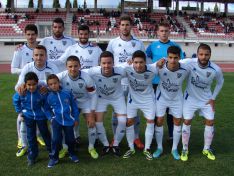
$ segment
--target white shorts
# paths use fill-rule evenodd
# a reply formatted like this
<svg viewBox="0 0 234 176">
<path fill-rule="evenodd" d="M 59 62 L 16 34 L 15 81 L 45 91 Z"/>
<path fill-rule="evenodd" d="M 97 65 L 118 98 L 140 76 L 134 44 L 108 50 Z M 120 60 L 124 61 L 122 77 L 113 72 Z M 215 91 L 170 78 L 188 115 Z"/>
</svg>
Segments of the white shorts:
<svg viewBox="0 0 234 176">
<path fill-rule="evenodd" d="M 125 98 L 124 96 L 120 96 L 119 98 L 114 100 L 110 100 L 102 98 L 98 98 L 96 110 L 96 112 L 103 112 L 107 111 L 107 106 L 110 105 L 113 107 L 115 113 L 120 114 L 126 114 L 126 107 Z"/>
<path fill-rule="evenodd" d="M 154 120 L 155 118 L 155 113 L 156 109 L 155 100 L 154 102 L 152 98 L 152 101 L 148 101 L 143 103 L 136 103 L 133 101 L 128 101 L 127 104 L 127 118 L 133 118 L 137 116 L 137 113 L 138 109 L 142 111 L 144 115 L 145 118 L 149 120 Z"/>
<path fill-rule="evenodd" d="M 171 101 L 166 100 L 161 97 L 160 99 L 156 101 L 156 116 L 159 117 L 163 117 L 165 115 L 167 107 L 168 109 L 169 107 L 169 115 L 170 113 L 173 117 L 178 118 L 182 118 L 183 106 L 183 99 L 179 100 L 173 100 L 175 101 L 171 100 Z"/>
<path fill-rule="evenodd" d="M 90 100 L 86 100 L 88 101 L 80 102 L 76 101 L 77 103 L 78 108 L 82 110 L 80 111 L 84 114 L 85 113 L 90 113 L 91 111 L 91 104 Z"/>
<path fill-rule="evenodd" d="M 212 109 L 211 105 L 204 102 L 199 102 L 199 100 L 192 99 L 188 97 L 187 99 L 184 99 L 183 110 L 183 118 L 187 120 L 191 120 L 193 117 L 195 112 L 198 110 L 200 116 L 202 116 L 206 119 L 210 120 L 214 120 L 214 113 L 215 113 Z"/>
</svg>

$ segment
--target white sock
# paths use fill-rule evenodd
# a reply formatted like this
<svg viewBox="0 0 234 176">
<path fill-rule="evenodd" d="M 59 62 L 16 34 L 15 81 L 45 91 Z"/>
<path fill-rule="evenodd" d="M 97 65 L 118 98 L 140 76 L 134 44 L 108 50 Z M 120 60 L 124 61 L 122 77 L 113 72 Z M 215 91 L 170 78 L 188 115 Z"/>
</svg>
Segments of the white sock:
<svg viewBox="0 0 234 176">
<path fill-rule="evenodd" d="M 27 137 L 26 126 L 25 122 L 21 121 L 20 126 L 20 137 L 22 142 L 22 146 L 25 147 L 27 146 Z"/>
<path fill-rule="evenodd" d="M 115 137 L 116 131 L 116 130 L 118 123 L 118 118 L 116 117 L 114 112 L 112 112 L 112 128 L 113 134 Z"/>
<path fill-rule="evenodd" d="M 117 116 L 118 122 L 118 124 L 116 129 L 116 133 L 115 133 L 113 146 L 118 146 L 125 134 L 126 128 L 126 117 L 124 116 L 119 116 L 118 118 Z"/>
<path fill-rule="evenodd" d="M 191 125 L 187 125 L 183 124 L 182 129 L 182 140 L 183 150 L 188 150 L 188 146 L 190 135 L 190 131 Z"/>
<path fill-rule="evenodd" d="M 210 149 L 211 144 L 214 136 L 214 126 L 207 126 L 206 124 L 204 132 L 204 148 L 205 150 Z"/>
<path fill-rule="evenodd" d="M 173 143 L 172 150 L 176 150 L 179 142 L 180 141 L 181 133 L 181 126 L 174 125 L 173 134 Z"/>
<path fill-rule="evenodd" d="M 88 128 L 88 133 L 89 147 L 87 148 L 91 149 L 95 147 L 94 146 L 96 139 L 96 127 L 92 127 L 94 128 Z"/>
<path fill-rule="evenodd" d="M 79 137 L 80 135 L 80 131 L 79 133 L 80 129 L 80 125 L 76 126 L 75 125 L 73 129 L 74 131 L 74 135 L 75 139 Z"/>
<path fill-rule="evenodd" d="M 134 119 L 134 129 L 135 135 L 135 139 L 138 139 L 139 138 L 140 128 L 140 117 L 138 116 L 137 115 Z"/>
<path fill-rule="evenodd" d="M 155 133 L 157 145 L 158 150 L 159 149 L 163 149 L 162 145 L 163 137 L 163 126 L 159 127 L 156 125 L 155 128 Z"/>
<path fill-rule="evenodd" d="M 21 116 L 22 115 L 18 114 L 17 121 L 17 129 L 18 139 L 21 139 L 20 129 L 21 121 Z"/>
<path fill-rule="evenodd" d="M 154 130 L 154 123 L 147 123 L 146 129 L 145 132 L 145 150 L 150 149 L 151 144 L 152 142 Z"/>
<path fill-rule="evenodd" d="M 134 149 L 134 141 L 135 137 L 134 132 L 134 125 L 130 125 L 132 126 L 126 127 L 126 135 L 128 143 L 130 149 Z"/>
<path fill-rule="evenodd" d="M 109 146 L 109 142 L 108 142 L 105 129 L 103 125 L 103 122 L 96 122 L 96 129 L 99 140 L 103 143 L 104 146 Z"/>
</svg>

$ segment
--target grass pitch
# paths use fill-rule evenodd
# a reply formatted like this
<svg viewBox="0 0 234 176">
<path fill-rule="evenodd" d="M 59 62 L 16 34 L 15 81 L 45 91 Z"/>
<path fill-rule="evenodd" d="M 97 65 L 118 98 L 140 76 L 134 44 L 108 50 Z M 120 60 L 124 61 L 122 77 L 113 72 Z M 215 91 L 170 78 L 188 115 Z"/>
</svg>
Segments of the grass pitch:
<svg viewBox="0 0 234 176">
<path fill-rule="evenodd" d="M 58 165 L 51 169 L 47 169 L 48 159 L 48 154 L 44 147 L 40 147 L 40 152 L 36 165 L 30 168 L 27 165 L 27 161 L 26 156 L 19 158 L 15 156 L 17 150 L 16 145 L 17 144 L 16 121 L 17 116 L 12 105 L 12 96 L 14 92 L 14 86 L 18 77 L 7 74 L 1 74 L 0 77 L 0 171 L 1 175 L 64 175 L 107 176 L 125 176 L 161 175 L 188 176 L 192 175 L 205 176 L 221 176 L 234 175 L 234 110 L 233 106 L 234 102 L 234 73 L 224 73 L 225 81 L 224 86 L 216 102 L 216 110 L 215 135 L 212 147 L 215 149 L 216 157 L 216 161 L 211 161 L 201 154 L 203 146 L 203 134 L 204 126 L 202 117 L 196 117 L 192 123 L 189 160 L 187 162 L 175 161 L 170 154 L 170 149 L 166 140 L 167 136 L 167 132 L 164 133 L 164 155 L 159 159 L 155 159 L 152 161 L 147 161 L 144 157 L 141 151 L 137 151 L 134 157 L 127 159 L 117 158 L 111 155 L 95 160 L 91 159 L 87 151 L 87 130 L 83 119 L 81 119 L 81 130 L 82 144 L 77 153 L 80 160 L 80 164 L 75 164 L 71 163 L 68 157 L 61 160 Z M 109 110 L 105 117 L 105 124 L 109 140 L 110 142 L 112 138 L 111 125 L 111 114 Z M 126 137 L 121 144 L 121 152 L 124 153 L 127 149 Z M 141 138 L 144 138 L 145 119 L 141 124 Z M 154 139 L 151 149 L 154 151 L 156 146 Z M 101 153 L 101 145 L 96 149 Z M 179 148 L 181 151 L 181 144 Z"/>
</svg>

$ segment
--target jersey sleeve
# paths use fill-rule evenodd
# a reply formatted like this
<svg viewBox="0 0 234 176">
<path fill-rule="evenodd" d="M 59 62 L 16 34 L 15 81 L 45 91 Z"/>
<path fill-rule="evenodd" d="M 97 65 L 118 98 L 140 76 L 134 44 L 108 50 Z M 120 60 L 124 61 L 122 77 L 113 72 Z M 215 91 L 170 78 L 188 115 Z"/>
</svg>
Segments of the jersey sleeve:
<svg viewBox="0 0 234 176">
<path fill-rule="evenodd" d="M 22 109 L 20 97 L 18 93 L 15 93 L 13 96 L 13 103 L 15 110 L 17 113 L 21 113 L 22 111 Z"/>
<path fill-rule="evenodd" d="M 28 65 L 29 64 L 25 65 L 20 74 L 16 85 L 15 88 L 16 92 L 18 90 L 16 89 L 24 83 L 24 78 L 26 74 L 28 71 Z"/>
<path fill-rule="evenodd" d="M 69 57 L 71 52 L 70 51 L 70 47 L 68 47 L 65 51 L 58 59 L 58 61 L 63 62 L 61 63 L 66 63 L 67 58 Z"/>
<path fill-rule="evenodd" d="M 150 64 L 147 65 L 147 68 L 154 73 L 158 75 L 158 72 L 159 68 L 157 66 L 157 61 L 156 63 Z"/>
<path fill-rule="evenodd" d="M 223 74 L 220 68 L 218 67 L 217 66 L 216 72 L 216 76 L 215 77 L 216 81 L 216 85 L 214 90 L 213 93 L 212 98 L 214 101 L 222 88 L 224 81 Z"/>
<path fill-rule="evenodd" d="M 106 49 L 106 51 L 108 51 L 112 53 L 114 53 L 112 46 L 113 42 L 113 40 L 111 40 L 108 45 Z"/>
<path fill-rule="evenodd" d="M 14 52 L 13 58 L 11 64 L 11 73 L 14 74 L 20 74 L 20 73 L 22 70 L 22 68 L 20 68 L 21 58 L 22 60 L 21 54 L 22 53 L 18 50 Z"/>
</svg>

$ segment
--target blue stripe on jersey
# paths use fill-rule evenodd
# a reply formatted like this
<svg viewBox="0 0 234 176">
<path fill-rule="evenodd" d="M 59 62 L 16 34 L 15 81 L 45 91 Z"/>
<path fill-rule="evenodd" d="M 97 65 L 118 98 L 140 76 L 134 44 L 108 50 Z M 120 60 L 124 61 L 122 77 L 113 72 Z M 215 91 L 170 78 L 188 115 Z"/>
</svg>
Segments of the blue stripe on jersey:
<svg viewBox="0 0 234 176">
<path fill-rule="evenodd" d="M 161 95 L 161 90 L 157 98 L 158 101 Z"/>
<path fill-rule="evenodd" d="M 185 101 L 186 99 L 187 101 L 187 99 L 189 95 L 186 91 Z"/>
<path fill-rule="evenodd" d="M 216 69 L 211 66 L 211 62 L 209 61 L 208 69 L 209 68 L 210 68 L 216 71 Z"/>
<path fill-rule="evenodd" d="M 179 69 L 187 71 L 187 70 L 181 67 L 179 67 Z"/>
<path fill-rule="evenodd" d="M 130 105 L 132 103 L 132 99 L 130 94 L 129 96 L 129 101 Z"/>
<path fill-rule="evenodd" d="M 47 65 L 41 69 L 36 67 L 35 63 L 34 61 L 34 66 L 38 71 L 42 71 L 47 68 Z"/>
</svg>

